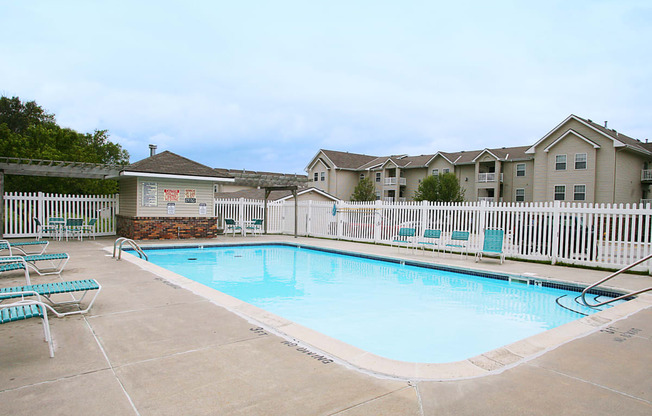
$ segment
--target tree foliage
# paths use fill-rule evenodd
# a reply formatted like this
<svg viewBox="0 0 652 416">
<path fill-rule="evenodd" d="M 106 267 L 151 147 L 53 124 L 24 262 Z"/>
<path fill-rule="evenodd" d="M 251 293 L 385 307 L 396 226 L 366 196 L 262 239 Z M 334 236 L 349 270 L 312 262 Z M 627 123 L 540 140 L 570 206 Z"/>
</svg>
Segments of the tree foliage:
<svg viewBox="0 0 652 416">
<path fill-rule="evenodd" d="M 353 193 L 350 197 L 351 201 L 372 201 L 376 200 L 375 186 L 370 179 L 366 178 L 362 178 L 358 184 L 355 188 Z"/>
<path fill-rule="evenodd" d="M 431 175 L 425 178 L 420 184 L 415 194 L 414 200 L 421 201 L 425 200 L 433 202 L 464 202 L 464 191 L 459 184 L 457 177 L 451 172 L 440 175 Z"/>
<path fill-rule="evenodd" d="M 112 143 L 106 130 L 97 130 L 93 133 L 79 133 L 74 130 L 57 126 L 54 115 L 48 113 L 33 101 L 22 103 L 18 97 L 7 98 L 3 96 L 0 100 L 0 156 L 33 159 L 97 163 L 119 165 L 128 164 L 129 155 L 119 144 Z M 109 194 L 117 191 L 117 181 L 77 178 L 59 178 L 5 175 L 5 191 L 37 192 L 77 194 Z"/>
</svg>

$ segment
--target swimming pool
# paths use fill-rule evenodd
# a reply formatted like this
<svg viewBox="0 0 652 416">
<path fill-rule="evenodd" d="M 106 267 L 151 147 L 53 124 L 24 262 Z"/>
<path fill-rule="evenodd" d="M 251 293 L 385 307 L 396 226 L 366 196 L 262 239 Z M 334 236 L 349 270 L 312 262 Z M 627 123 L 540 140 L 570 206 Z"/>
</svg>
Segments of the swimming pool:
<svg viewBox="0 0 652 416">
<path fill-rule="evenodd" d="M 578 319 L 596 312 L 575 302 L 580 293 L 521 280 L 510 280 L 505 276 L 482 273 L 475 275 L 417 265 L 402 261 L 392 262 L 288 245 L 248 245 L 146 250 L 150 261 L 167 269 L 277 315 L 379 356 L 401 361 L 425 363 L 441 363 L 463 360 Z"/>
</svg>

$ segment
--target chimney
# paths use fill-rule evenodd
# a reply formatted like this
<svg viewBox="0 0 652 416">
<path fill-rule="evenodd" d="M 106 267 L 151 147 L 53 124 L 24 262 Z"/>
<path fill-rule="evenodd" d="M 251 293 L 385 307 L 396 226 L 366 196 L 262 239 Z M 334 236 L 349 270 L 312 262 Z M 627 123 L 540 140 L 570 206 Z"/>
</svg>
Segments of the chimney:
<svg viewBox="0 0 652 416">
<path fill-rule="evenodd" d="M 157 145 L 153 144 L 149 144 L 150 153 L 150 157 L 155 155 L 156 153 Z"/>
<path fill-rule="evenodd" d="M 604 127 L 607 128 L 608 121 L 605 121 L 604 123 Z"/>
</svg>

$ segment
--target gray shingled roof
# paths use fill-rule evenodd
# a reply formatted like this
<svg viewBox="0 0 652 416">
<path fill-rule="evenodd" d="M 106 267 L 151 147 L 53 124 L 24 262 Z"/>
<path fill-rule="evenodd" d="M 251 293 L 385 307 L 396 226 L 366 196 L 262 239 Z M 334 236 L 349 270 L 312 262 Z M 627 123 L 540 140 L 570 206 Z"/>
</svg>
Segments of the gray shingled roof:
<svg viewBox="0 0 652 416">
<path fill-rule="evenodd" d="M 232 176 L 221 172 L 217 172 L 212 168 L 178 155 L 169 151 L 165 151 L 160 153 L 126 166 L 123 171 L 162 174 L 184 175 L 223 178 L 232 178 Z"/>
<path fill-rule="evenodd" d="M 638 140 L 630 137 L 618 132 L 614 129 L 609 129 L 600 124 L 596 123 L 589 119 L 585 119 L 574 115 L 574 116 L 583 121 L 587 123 L 601 132 L 609 136 L 614 139 L 619 141 L 623 143 L 627 146 L 636 150 L 646 152 L 650 152 L 649 148 L 645 144 Z"/>
<path fill-rule="evenodd" d="M 401 168 L 406 168 L 425 167 L 425 165 L 435 154 L 431 154 L 429 155 L 409 156 L 401 155 L 397 155 L 378 157 L 367 163 L 359 167 L 358 169 L 362 170 L 371 168 L 381 164 L 383 164 L 390 160 L 394 163 Z"/>
<path fill-rule="evenodd" d="M 335 165 L 337 168 L 344 169 L 359 169 L 363 165 L 377 158 L 376 156 L 371 156 L 369 155 L 344 152 L 330 150 L 326 150 L 322 149 L 321 152 L 325 154 Z"/>
</svg>

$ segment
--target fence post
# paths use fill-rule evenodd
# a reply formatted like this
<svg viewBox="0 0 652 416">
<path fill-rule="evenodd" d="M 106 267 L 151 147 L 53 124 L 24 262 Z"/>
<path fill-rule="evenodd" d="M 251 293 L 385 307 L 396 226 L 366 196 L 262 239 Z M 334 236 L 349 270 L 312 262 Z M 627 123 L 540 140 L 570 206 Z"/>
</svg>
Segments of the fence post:
<svg viewBox="0 0 652 416">
<path fill-rule="evenodd" d="M 238 211 L 238 223 L 242 228 L 244 231 L 244 217 L 245 203 L 244 205 L 245 200 L 242 196 L 239 200 Z"/>
<path fill-rule="evenodd" d="M 311 234 L 312 210 L 312 200 L 308 200 L 307 220 L 306 223 L 306 236 L 310 236 Z"/>
<path fill-rule="evenodd" d="M 421 204 L 420 214 L 421 216 L 420 226 L 421 234 L 422 236 L 425 229 L 429 228 L 427 223 L 429 206 L 430 206 L 430 201 L 426 200 L 423 200 Z"/>
<path fill-rule="evenodd" d="M 337 233 L 337 238 L 338 240 L 342 238 L 343 230 L 342 231 L 343 226 L 343 222 L 341 208 L 342 208 L 341 203 L 342 205 L 343 201 L 337 201 L 336 205 L 336 209 Z"/>
<path fill-rule="evenodd" d="M 561 208 L 561 201 L 554 201 L 553 206 L 552 229 L 551 259 L 552 265 L 556 264 L 559 250 L 559 240 Z"/>
<path fill-rule="evenodd" d="M 374 203 L 374 227 L 373 234 L 374 232 L 373 238 L 375 243 L 379 243 L 382 239 L 382 222 L 383 220 L 381 212 L 382 212 L 382 201 L 377 199 Z"/>
<path fill-rule="evenodd" d="M 486 210 L 488 203 L 486 200 L 481 200 L 479 206 L 479 216 L 478 227 L 477 232 L 481 234 L 482 234 L 485 228 L 486 220 L 486 214 L 487 210 Z"/>
<path fill-rule="evenodd" d="M 44 209 L 44 193 L 39 191 L 38 194 L 37 207 L 38 205 L 38 217 L 40 224 L 46 224 L 45 220 Z M 34 231 L 38 232 L 38 229 Z"/>
</svg>

